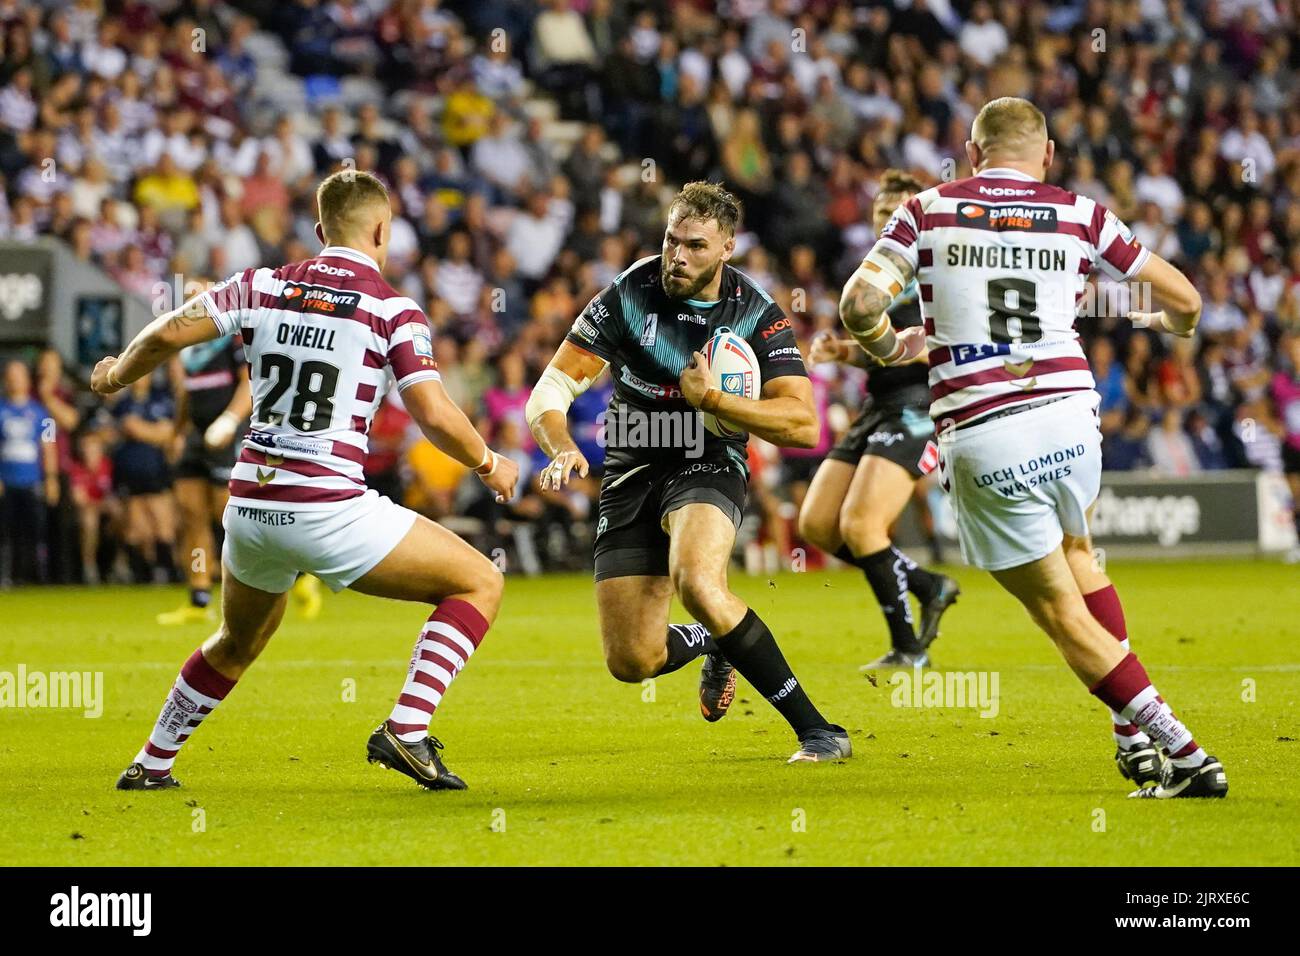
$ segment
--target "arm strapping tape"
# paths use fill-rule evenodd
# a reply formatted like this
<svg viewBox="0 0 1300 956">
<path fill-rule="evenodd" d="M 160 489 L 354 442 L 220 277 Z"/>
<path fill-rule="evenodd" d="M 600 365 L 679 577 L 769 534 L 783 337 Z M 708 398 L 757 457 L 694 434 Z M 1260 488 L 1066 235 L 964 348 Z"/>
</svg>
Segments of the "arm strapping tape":
<svg viewBox="0 0 1300 956">
<path fill-rule="evenodd" d="M 532 391 L 525 408 L 526 419 L 531 427 L 540 416 L 547 411 L 554 410 L 566 415 L 573 401 L 590 386 L 591 380 L 584 378 L 582 382 L 578 382 L 562 371 L 549 364 L 537 384 Z"/>
</svg>

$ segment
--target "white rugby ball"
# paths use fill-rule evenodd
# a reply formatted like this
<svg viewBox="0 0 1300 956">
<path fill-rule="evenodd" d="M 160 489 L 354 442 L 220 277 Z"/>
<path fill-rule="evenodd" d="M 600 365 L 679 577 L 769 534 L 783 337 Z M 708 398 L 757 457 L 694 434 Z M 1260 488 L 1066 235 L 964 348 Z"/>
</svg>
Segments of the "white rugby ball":
<svg viewBox="0 0 1300 956">
<path fill-rule="evenodd" d="M 725 393 L 755 399 L 759 397 L 761 386 L 760 370 L 756 355 L 747 341 L 726 327 L 717 331 L 707 344 L 704 350 L 712 385 Z M 743 434 L 744 430 L 733 426 L 710 413 L 701 412 L 704 425 L 711 433 L 720 437 L 732 437 Z"/>
</svg>

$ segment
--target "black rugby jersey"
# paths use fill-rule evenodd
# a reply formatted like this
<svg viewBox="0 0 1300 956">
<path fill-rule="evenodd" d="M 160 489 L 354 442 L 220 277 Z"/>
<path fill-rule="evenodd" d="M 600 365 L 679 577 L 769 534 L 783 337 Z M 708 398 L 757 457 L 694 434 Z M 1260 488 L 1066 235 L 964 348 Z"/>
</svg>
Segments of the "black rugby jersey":
<svg viewBox="0 0 1300 956">
<path fill-rule="evenodd" d="M 678 380 L 693 351 L 702 351 L 714 333 L 725 328 L 745 339 L 757 354 L 761 383 L 782 376 L 807 376 L 791 321 L 765 291 L 739 270 L 723 263 L 719 301 L 711 303 L 669 297 L 662 287 L 660 255 L 637 261 L 592 299 L 573 324 L 566 340 L 609 361 L 614 387 L 605 421 L 629 411 L 690 413 L 694 411 L 681 394 Z M 685 447 L 629 447 L 623 429 L 607 429 L 607 460 L 616 468 L 626 464 L 687 458 Z M 747 434 L 723 439 L 705 432 L 705 454 L 723 452 L 744 468 Z"/>
</svg>

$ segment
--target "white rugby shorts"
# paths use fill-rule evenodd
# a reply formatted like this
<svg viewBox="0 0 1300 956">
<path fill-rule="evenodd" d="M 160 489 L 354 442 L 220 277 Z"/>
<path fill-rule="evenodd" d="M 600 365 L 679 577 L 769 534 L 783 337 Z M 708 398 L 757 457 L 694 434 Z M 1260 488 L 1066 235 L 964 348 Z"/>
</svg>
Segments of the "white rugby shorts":
<svg viewBox="0 0 1300 956">
<path fill-rule="evenodd" d="M 993 572 L 1040 560 L 1061 545 L 1063 534 L 1087 536 L 1087 511 L 1098 496 L 1102 466 L 1096 392 L 1088 391 L 1036 408 L 958 429 L 946 429 L 939 434 L 940 473 L 954 509 L 962 555 L 968 563 Z"/>
<path fill-rule="evenodd" d="M 225 535 L 222 559 L 226 568 L 243 584 L 269 593 L 283 593 L 293 585 L 299 571 L 317 575 L 334 593 L 348 587 L 386 557 L 410 530 L 418 515 L 371 490 L 358 497 L 319 509 L 286 511 L 268 507 L 256 507 L 228 504 L 222 519 Z"/>
</svg>

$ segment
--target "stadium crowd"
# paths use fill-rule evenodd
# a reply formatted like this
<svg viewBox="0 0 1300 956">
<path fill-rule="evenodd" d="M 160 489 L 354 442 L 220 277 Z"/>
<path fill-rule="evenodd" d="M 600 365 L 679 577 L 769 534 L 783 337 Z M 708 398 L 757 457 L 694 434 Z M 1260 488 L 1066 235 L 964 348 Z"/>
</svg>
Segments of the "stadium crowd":
<svg viewBox="0 0 1300 956">
<path fill-rule="evenodd" d="M 1189 342 L 1157 337 L 1125 322 L 1130 290 L 1100 286 L 1079 321 L 1101 395 L 1106 467 L 1182 476 L 1227 466 L 1287 470 L 1300 488 L 1300 32 L 1290 0 L 1093 0 L 1078 2 L 739 0 L 627 3 L 616 0 L 475 0 L 0 0 L 0 239 L 52 236 L 150 302 L 166 282 L 211 282 L 249 266 L 293 261 L 315 253 L 313 190 L 321 176 L 350 162 L 389 183 L 395 207 L 389 281 L 426 306 L 446 387 L 498 447 L 521 462 L 525 492 L 505 507 L 487 501 L 463 470 L 418 437 L 396 400 L 386 403 L 371 432 L 371 485 L 434 517 L 460 516 L 485 535 L 510 539 L 528 569 L 579 560 L 596 483 L 563 495 L 540 492 L 532 480 L 541 464 L 522 413 L 529 388 L 585 302 L 632 261 L 658 252 L 667 200 L 688 179 L 722 179 L 744 199 L 747 219 L 735 260 L 788 310 L 805 344 L 817 330 L 837 327 L 838 290 L 871 244 L 870 206 L 880 173 L 897 166 L 931 183 L 969 174 L 962 146 L 978 106 L 997 95 L 1026 95 L 1046 112 L 1057 150 L 1051 179 L 1106 203 L 1148 245 L 1192 275 L 1206 300 L 1201 334 Z M 0 396 L 0 514 L 5 529 L 0 581 L 174 577 L 175 518 L 166 467 L 178 444 L 170 380 L 146 381 L 106 407 L 85 392 L 85 374 L 49 351 L 11 355 Z M 825 423 L 822 444 L 810 453 L 754 448 L 756 510 L 786 531 L 810 469 L 860 406 L 864 372 L 821 365 L 812 369 Z M 607 382 L 574 408 L 586 453 L 599 463 L 598 416 L 608 395 Z M 129 493 L 114 476 L 125 469 L 158 475 Z"/>
</svg>

